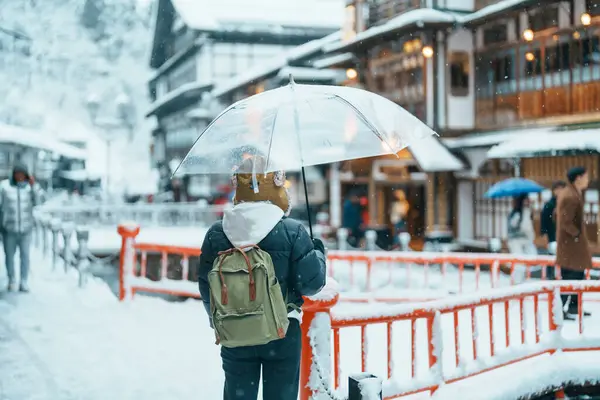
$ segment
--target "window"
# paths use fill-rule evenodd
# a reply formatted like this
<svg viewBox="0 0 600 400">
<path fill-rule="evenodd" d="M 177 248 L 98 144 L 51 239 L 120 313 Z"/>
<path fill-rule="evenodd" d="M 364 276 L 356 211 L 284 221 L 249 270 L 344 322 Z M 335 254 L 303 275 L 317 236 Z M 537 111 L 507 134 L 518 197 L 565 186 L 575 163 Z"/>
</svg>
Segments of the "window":
<svg viewBox="0 0 600 400">
<path fill-rule="evenodd" d="M 464 96 L 468 95 L 469 87 L 469 73 L 470 69 L 469 58 L 469 54 L 465 52 L 455 52 L 450 54 L 449 59 L 450 87 L 452 96 Z"/>
<path fill-rule="evenodd" d="M 503 43 L 508 40 L 507 31 L 507 25 L 501 24 L 502 25 L 497 25 L 484 29 L 483 34 L 483 41 L 485 46 L 492 44 Z"/>
<path fill-rule="evenodd" d="M 504 81 L 516 79 L 515 78 L 514 70 L 513 65 L 514 61 L 512 55 L 505 55 L 507 56 L 500 57 L 493 60 L 492 63 L 494 74 L 494 82 L 499 83 Z"/>
<path fill-rule="evenodd" d="M 175 69 L 168 74 L 167 79 L 167 91 L 171 91 L 187 83 L 196 81 L 196 60 L 192 57 L 184 62 Z"/>
<path fill-rule="evenodd" d="M 558 7 L 554 6 L 550 6 L 539 9 L 534 13 L 529 15 L 529 27 L 535 32 L 541 31 L 552 28 L 558 27 Z"/>
</svg>

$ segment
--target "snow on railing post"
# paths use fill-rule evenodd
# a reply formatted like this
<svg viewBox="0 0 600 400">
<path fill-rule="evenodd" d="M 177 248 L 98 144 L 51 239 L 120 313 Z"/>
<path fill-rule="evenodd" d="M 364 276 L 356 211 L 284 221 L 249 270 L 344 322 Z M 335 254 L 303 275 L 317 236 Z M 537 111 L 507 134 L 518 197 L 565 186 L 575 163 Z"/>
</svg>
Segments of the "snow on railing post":
<svg viewBox="0 0 600 400">
<path fill-rule="evenodd" d="M 136 255 L 136 251 L 134 247 L 135 239 L 140 231 L 140 226 L 132 222 L 130 223 L 123 223 L 118 225 L 118 232 L 122 239 L 122 243 L 120 252 L 119 267 L 119 300 L 124 301 L 132 295 L 130 285 L 130 279 L 134 274 Z"/>
<path fill-rule="evenodd" d="M 59 235 L 61 227 L 61 222 L 59 219 L 53 218 L 50 223 L 50 227 L 52 235 L 52 270 L 55 270 L 58 257 L 60 251 L 59 244 Z"/>
<path fill-rule="evenodd" d="M 80 288 L 84 286 L 87 281 L 87 276 L 89 264 L 88 254 L 89 254 L 88 242 L 89 240 L 89 229 L 82 227 L 78 227 L 76 231 L 76 236 L 78 244 L 77 255 L 76 268 L 78 272 L 79 276 L 79 281 L 78 283 Z"/>
<path fill-rule="evenodd" d="M 73 232 L 75 228 L 73 224 L 69 222 L 62 224 L 62 228 L 61 231 L 63 239 L 63 247 L 62 252 L 64 271 L 67 272 L 71 261 L 71 241 Z"/>
<path fill-rule="evenodd" d="M 323 392 L 332 392 L 332 385 L 330 381 L 331 361 L 330 347 L 331 331 L 331 320 L 330 311 L 332 307 L 336 305 L 339 299 L 339 291 L 335 280 L 328 278 L 326 287 L 318 295 L 304 298 L 303 313 L 301 328 L 302 332 L 302 355 L 300 369 L 300 400 L 308 400 Z"/>
<path fill-rule="evenodd" d="M 559 351 L 561 347 L 560 342 L 564 316 L 563 313 L 563 305 L 562 300 L 560 294 L 562 289 L 556 288 L 549 293 L 549 307 L 548 307 L 550 315 L 549 316 L 549 330 L 553 340 L 556 342 L 554 348 Z"/>
<path fill-rule="evenodd" d="M 373 230 L 369 230 L 365 232 L 366 244 L 366 250 L 369 251 L 374 251 L 376 250 L 376 246 L 377 232 Z"/>
<path fill-rule="evenodd" d="M 430 343 L 431 348 L 430 353 L 430 369 L 435 377 L 435 381 L 441 384 L 444 382 L 443 357 L 443 333 L 442 317 L 441 313 L 437 311 L 429 328 L 431 330 Z"/>
<path fill-rule="evenodd" d="M 407 232 L 403 232 L 399 234 L 399 239 L 401 250 L 406 252 L 410 251 L 410 246 L 411 237 L 409 233 Z"/>
<path fill-rule="evenodd" d="M 382 387 L 383 383 L 381 378 L 379 378 L 372 374 L 368 373 L 363 373 L 359 374 L 354 374 L 348 377 L 348 389 L 349 393 L 348 400 L 382 400 L 383 396 L 383 392 Z"/>
<path fill-rule="evenodd" d="M 337 231 L 338 250 L 347 250 L 348 248 L 348 241 L 347 243 L 348 237 L 348 230 L 344 228 L 340 228 Z"/>
<path fill-rule="evenodd" d="M 51 219 L 43 213 L 40 217 L 41 229 L 41 236 L 42 254 L 47 255 L 49 248 L 49 239 L 48 237 L 51 230 L 50 227 L 50 223 Z"/>
</svg>

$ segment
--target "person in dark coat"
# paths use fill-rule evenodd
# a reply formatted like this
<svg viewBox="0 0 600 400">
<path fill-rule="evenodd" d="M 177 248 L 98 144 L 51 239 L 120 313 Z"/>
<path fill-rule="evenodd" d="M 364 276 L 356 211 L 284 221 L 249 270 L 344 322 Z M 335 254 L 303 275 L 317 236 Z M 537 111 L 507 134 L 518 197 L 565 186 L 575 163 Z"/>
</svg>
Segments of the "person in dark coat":
<svg viewBox="0 0 600 400">
<path fill-rule="evenodd" d="M 360 198 L 356 192 L 351 192 L 343 204 L 342 217 L 342 227 L 348 231 L 348 236 L 350 244 L 355 247 L 358 247 L 361 237 L 361 233 L 362 219 Z"/>
<path fill-rule="evenodd" d="M 563 181 L 557 181 L 552 184 L 552 197 L 544 206 L 541 213 L 540 220 L 541 225 L 540 228 L 540 233 L 543 239 L 544 246 L 537 251 L 541 254 L 546 255 L 550 254 L 549 249 L 550 244 L 556 242 L 556 216 L 555 214 L 558 194 L 568 185 Z M 553 279 L 554 275 L 554 267 L 547 267 L 547 275 L 549 279 Z"/>
<path fill-rule="evenodd" d="M 199 273 L 199 289 L 206 309 L 210 316 L 210 293 L 208 274 L 220 252 L 236 247 L 240 248 L 256 244 L 271 256 L 280 286 L 287 303 L 294 306 L 288 307 L 289 326 L 284 338 L 276 340 L 264 345 L 232 348 L 221 347 L 222 364 L 225 374 L 224 400 L 257 400 L 259 381 L 262 372 L 263 400 L 296 400 L 298 395 L 301 349 L 300 308 L 303 304 L 303 297 L 317 294 L 325 286 L 326 272 L 325 248 L 319 239 L 311 239 L 302 223 L 287 217 L 291 209 L 283 172 L 265 174 L 261 169 L 265 164 L 263 157 L 244 161 L 232 179 L 236 191 L 233 208 L 225 211 L 223 220 L 216 223 L 210 228 L 205 237 L 200 258 Z"/>
<path fill-rule="evenodd" d="M 569 170 L 567 174 L 569 185 L 559 194 L 556 213 L 557 219 L 557 254 L 556 263 L 561 269 L 562 280 L 585 280 L 585 270 L 592 267 L 592 256 L 586 234 L 584 216 L 584 204 L 583 191 L 588 188 L 589 180 L 587 172 L 584 167 L 576 167 Z M 565 315 L 565 319 L 573 319 L 578 311 L 578 295 L 562 295 L 563 306 L 567 308 Z M 585 312 L 586 316 L 591 314 Z"/>
</svg>

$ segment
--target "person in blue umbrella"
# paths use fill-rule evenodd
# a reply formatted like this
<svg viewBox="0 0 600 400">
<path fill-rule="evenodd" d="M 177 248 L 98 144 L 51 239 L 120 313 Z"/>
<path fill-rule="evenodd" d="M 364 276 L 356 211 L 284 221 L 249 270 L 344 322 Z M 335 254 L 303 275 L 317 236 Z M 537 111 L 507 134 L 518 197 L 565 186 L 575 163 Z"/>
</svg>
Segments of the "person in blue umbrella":
<svg viewBox="0 0 600 400">
<path fill-rule="evenodd" d="M 525 193 L 514 198 L 513 203 L 513 208 L 508 219 L 508 246 L 511 254 L 520 255 L 533 255 L 537 254 L 537 250 L 534 244 L 535 236 L 535 232 L 529 198 Z"/>
</svg>

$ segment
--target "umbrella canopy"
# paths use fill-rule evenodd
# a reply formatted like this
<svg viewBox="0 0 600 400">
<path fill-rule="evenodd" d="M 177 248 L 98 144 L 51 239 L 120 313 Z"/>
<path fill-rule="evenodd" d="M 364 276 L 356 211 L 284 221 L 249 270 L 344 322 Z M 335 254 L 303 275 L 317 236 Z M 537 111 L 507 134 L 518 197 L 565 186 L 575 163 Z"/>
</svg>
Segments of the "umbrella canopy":
<svg viewBox="0 0 600 400">
<path fill-rule="evenodd" d="M 533 181 L 522 178 L 510 178 L 497 183 L 490 188 L 485 194 L 485 198 L 491 198 L 512 197 L 525 194 L 542 192 L 546 188 Z"/>
<path fill-rule="evenodd" d="M 199 137 L 175 174 L 229 174 L 245 157 L 259 155 L 267 158 L 265 173 L 278 170 L 295 171 L 307 166 L 388 154 L 395 154 L 415 141 L 435 133 L 421 121 L 396 104 L 376 94 L 355 88 L 319 85 L 307 85 L 295 84 L 292 79 L 289 85 L 252 96 L 230 106 L 217 117 Z"/>
</svg>

